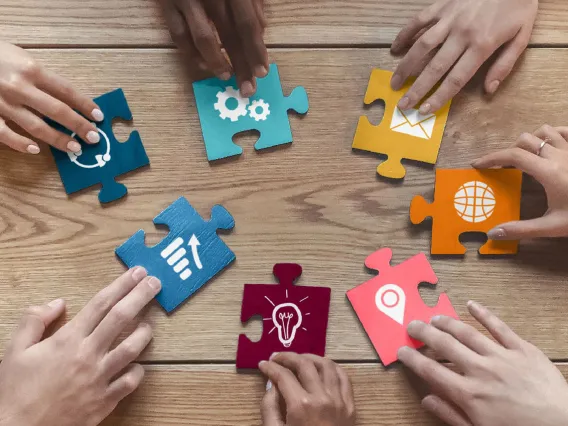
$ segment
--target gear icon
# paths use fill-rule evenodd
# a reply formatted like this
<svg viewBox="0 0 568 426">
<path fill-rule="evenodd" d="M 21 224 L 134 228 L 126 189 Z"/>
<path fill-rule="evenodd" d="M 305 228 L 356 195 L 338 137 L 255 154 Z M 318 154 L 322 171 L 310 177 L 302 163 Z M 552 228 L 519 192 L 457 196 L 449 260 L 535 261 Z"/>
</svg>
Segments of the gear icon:
<svg viewBox="0 0 568 426">
<path fill-rule="evenodd" d="M 255 119 L 257 121 L 265 121 L 270 114 L 269 104 L 264 101 L 265 100 L 259 99 L 261 100 L 256 100 L 252 102 L 252 104 L 248 107 L 249 111 L 250 117 Z M 262 112 L 260 113 L 257 112 L 258 107 L 262 109 Z"/>
<path fill-rule="evenodd" d="M 249 98 L 242 97 L 239 91 L 234 89 L 235 88 L 229 86 L 223 91 L 219 91 L 217 94 L 217 101 L 214 105 L 214 109 L 218 111 L 221 119 L 229 118 L 233 122 L 238 121 L 239 117 L 247 115 L 247 106 L 249 103 Z M 233 109 L 228 108 L 226 104 L 227 100 L 232 98 L 238 102 L 237 107 Z"/>
</svg>

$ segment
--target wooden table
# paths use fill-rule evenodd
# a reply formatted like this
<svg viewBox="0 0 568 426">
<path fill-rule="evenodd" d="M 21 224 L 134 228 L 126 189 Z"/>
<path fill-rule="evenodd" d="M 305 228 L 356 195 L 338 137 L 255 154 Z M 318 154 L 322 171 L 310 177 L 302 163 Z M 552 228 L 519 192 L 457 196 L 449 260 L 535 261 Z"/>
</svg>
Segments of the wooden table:
<svg viewBox="0 0 568 426">
<path fill-rule="evenodd" d="M 69 78 L 80 90 L 94 97 L 117 87 L 124 88 L 151 161 L 151 168 L 125 177 L 130 196 L 108 208 L 99 206 L 96 188 L 67 199 L 48 149 L 36 157 L 21 155 L 0 147 L 0 345 L 4 345 L 24 307 L 64 296 L 73 316 L 94 293 L 124 271 L 112 251 L 140 227 L 150 234 L 149 245 L 158 242 L 164 234 L 154 229 L 151 218 L 182 194 L 207 218 L 214 203 L 223 203 L 236 219 L 236 229 L 223 238 L 237 255 L 237 263 L 169 318 L 154 304 L 144 315 L 155 328 L 155 339 L 142 358 L 148 371 L 144 385 L 107 420 L 105 425 L 139 426 L 160 425 L 251 425 L 260 423 L 258 406 L 265 385 L 258 375 L 236 375 L 234 363 L 238 333 L 260 337 L 260 321 L 243 327 L 239 320 L 243 283 L 272 282 L 272 264 L 279 262 L 299 262 L 305 268 L 300 283 L 333 287 L 327 354 L 345 366 L 353 378 L 360 425 L 432 425 L 437 423 L 420 409 L 418 393 L 409 385 L 409 378 L 400 366 L 384 370 L 346 299 L 345 291 L 371 278 L 364 268 L 365 257 L 382 246 L 392 247 L 397 264 L 420 250 L 429 250 L 430 228 L 409 226 L 408 205 L 415 194 L 433 194 L 434 170 L 410 164 L 403 184 L 393 184 L 376 179 L 377 156 L 351 152 L 351 143 L 359 115 L 368 114 L 378 123 L 382 112 L 380 106 L 365 111 L 362 101 L 372 67 L 392 69 L 397 61 L 389 55 L 388 45 L 404 22 L 427 4 L 429 0 L 358 1 L 308 0 L 267 0 L 269 58 L 279 64 L 285 92 L 304 84 L 310 97 L 310 111 L 305 118 L 290 117 L 296 142 L 290 146 L 264 155 L 253 152 L 254 134 L 239 138 L 245 155 L 217 166 L 207 163 L 189 80 L 172 45 L 154 0 L 51 0 L 4 0 L 0 6 L 0 38 L 28 47 L 45 65 Z M 543 0 L 531 45 L 513 75 L 491 101 L 483 97 L 479 78 L 454 100 L 438 163 L 439 167 L 468 167 L 473 159 L 511 143 L 522 131 L 535 129 L 542 124 L 567 124 L 568 10 L 563 0 Z M 436 259 L 431 262 L 440 279 L 439 289 L 422 291 L 425 300 L 433 305 L 440 291 L 447 291 L 464 321 L 471 323 L 464 304 L 471 298 L 486 304 L 528 340 L 539 346 L 568 374 L 568 319 L 566 315 L 566 241 L 524 242 L 518 257 L 495 259 L 479 258 L 475 252 L 479 242 L 465 242 L 469 250 L 464 259 Z M 546 200 L 538 184 L 525 178 L 522 216 L 529 217 L 543 212 Z M 131 129 L 119 122 L 115 131 L 123 140 Z"/>
</svg>

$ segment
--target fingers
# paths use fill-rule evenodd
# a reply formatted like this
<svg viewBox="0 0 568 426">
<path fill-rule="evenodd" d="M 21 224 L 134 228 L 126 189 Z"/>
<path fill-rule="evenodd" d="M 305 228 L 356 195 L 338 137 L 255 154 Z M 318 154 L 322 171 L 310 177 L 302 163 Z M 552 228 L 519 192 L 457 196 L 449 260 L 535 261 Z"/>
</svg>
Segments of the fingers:
<svg viewBox="0 0 568 426">
<path fill-rule="evenodd" d="M 482 334 L 473 327 L 453 318 L 445 316 L 437 316 L 432 318 L 431 325 L 444 332 L 452 336 L 465 346 L 481 355 L 487 355 L 495 352 L 496 346 L 494 342 Z"/>
<path fill-rule="evenodd" d="M 271 361 L 262 361 L 259 365 L 260 371 L 268 378 L 281 394 L 287 405 L 294 401 L 307 397 L 307 393 L 300 383 L 297 378 L 290 370 L 275 362 Z"/>
<path fill-rule="evenodd" d="M 435 395 L 427 395 L 422 401 L 423 408 L 450 426 L 472 426 L 472 423 L 457 409 L 448 402 Z"/>
<path fill-rule="evenodd" d="M 145 372 L 143 367 L 138 364 L 131 364 L 124 372 L 123 374 L 111 383 L 107 389 L 106 398 L 114 405 L 116 404 L 136 390 L 143 380 Z"/>
<path fill-rule="evenodd" d="M 313 362 L 318 372 L 323 383 L 323 385 L 328 394 L 336 401 L 340 402 L 344 402 L 340 385 L 340 378 L 338 372 L 338 366 L 332 361 L 330 359 L 310 354 L 306 354 L 301 356 Z"/>
<path fill-rule="evenodd" d="M 568 236 L 568 217 L 563 211 L 553 211 L 555 212 L 545 214 L 543 217 L 528 220 L 516 221 L 501 224 L 487 232 L 488 238 L 492 240 L 503 240 L 507 241 L 534 238 L 544 238 L 563 237 Z"/>
<path fill-rule="evenodd" d="M 159 292 L 161 289 L 161 283 L 156 277 L 146 277 L 141 281 L 121 300 L 112 307 L 109 312 L 88 338 L 96 348 L 105 352 L 110 347 L 124 329 Z"/>
<path fill-rule="evenodd" d="M 278 392 L 274 386 L 270 386 L 270 387 L 265 394 L 261 403 L 261 412 L 262 422 L 263 426 L 284 426 L 284 421 L 280 408 L 280 402 Z"/>
<path fill-rule="evenodd" d="M 312 359 L 290 352 L 286 352 L 284 353 L 279 353 L 272 357 L 271 358 L 271 362 L 277 363 L 286 368 L 296 375 L 304 389 L 311 393 L 321 392 L 323 389 L 322 382 L 318 373 L 318 370 Z"/>
<path fill-rule="evenodd" d="M 61 299 L 57 299 L 45 305 L 30 307 L 23 316 L 17 329 L 14 333 L 10 342 L 8 351 L 13 353 L 22 351 L 36 344 L 41 341 L 46 329 L 50 325 L 64 313 L 65 309 L 65 302 Z"/>
<path fill-rule="evenodd" d="M 121 371 L 131 363 L 135 361 L 142 352 L 148 345 L 152 339 L 152 329 L 149 324 L 141 323 L 130 336 L 129 336 L 114 349 L 107 354 L 102 361 L 104 370 L 109 378 L 113 377 Z"/>
<path fill-rule="evenodd" d="M 562 136 L 565 141 L 568 141 L 568 127 L 564 126 L 558 126 L 560 127 L 555 127 L 555 130 Z M 557 148 L 565 150 L 568 150 L 568 142 L 566 142 L 566 144 L 559 146 Z"/>
<path fill-rule="evenodd" d="M 495 315 L 486 308 L 480 304 L 472 301 L 467 304 L 469 311 L 474 318 L 489 331 L 490 334 L 503 346 L 508 349 L 518 349 L 522 346 L 523 340 L 516 334 L 502 321 Z"/>
<path fill-rule="evenodd" d="M 462 344 L 451 335 L 421 321 L 413 321 L 408 326 L 408 332 L 411 337 L 422 342 L 434 350 L 445 359 L 455 364 L 462 369 L 466 370 L 478 360 L 478 355 L 470 349 Z"/>
<path fill-rule="evenodd" d="M 489 69 L 485 81 L 485 90 L 490 94 L 495 93 L 500 85 L 508 76 L 511 72 L 515 64 L 527 46 L 529 42 L 532 30 L 532 25 L 529 29 L 525 28 L 521 29 L 513 39 L 504 46 L 502 50 L 498 55 L 495 61 Z"/>
<path fill-rule="evenodd" d="M 426 9 L 411 20 L 407 24 L 399 33 L 393 42 L 391 48 L 391 53 L 395 54 L 395 55 L 400 53 L 411 44 L 416 35 L 420 33 L 420 31 L 434 24 L 436 15 L 438 8 L 436 4 L 434 4 Z"/>
<path fill-rule="evenodd" d="M 141 267 L 136 267 L 129 270 L 123 274 L 112 283 L 94 296 L 69 324 L 79 329 L 85 336 L 89 335 L 113 307 L 147 276 L 146 270 Z"/>
<path fill-rule="evenodd" d="M 560 127 L 556 128 L 546 124 L 545 124 L 534 132 L 534 136 L 539 140 L 539 147 L 543 140 L 547 140 L 547 144 L 556 148 L 566 150 L 568 149 L 568 143 L 565 138 L 565 135 L 568 136 L 568 127 Z M 545 153 L 544 147 L 541 153 Z M 564 132 L 564 136 L 562 133 Z"/>
<path fill-rule="evenodd" d="M 541 139 L 541 138 L 529 133 L 523 133 L 515 143 L 514 146 L 521 148 L 530 153 L 543 158 L 552 158 L 555 154 L 554 146 L 559 143 L 558 139 L 563 140 L 563 139 L 558 132 L 554 131 L 555 135 L 545 136 Z M 542 143 L 546 140 L 546 144 Z"/>
<path fill-rule="evenodd" d="M 262 29 L 263 33 L 267 26 L 267 22 L 264 10 L 264 0 L 255 0 L 254 3 L 256 14 Z"/>
<path fill-rule="evenodd" d="M 28 138 L 20 135 L 8 127 L 4 120 L 0 118 L 0 143 L 4 144 L 13 149 L 20 152 L 32 154 L 39 154 L 40 150 L 39 146 L 35 142 Z"/>
<path fill-rule="evenodd" d="M 482 158 L 473 162 L 472 166 L 479 169 L 498 167 L 514 167 L 532 176 L 543 185 L 549 177 L 550 171 L 547 160 L 537 156 L 519 147 L 515 147 L 499 151 L 489 154 Z"/>
</svg>

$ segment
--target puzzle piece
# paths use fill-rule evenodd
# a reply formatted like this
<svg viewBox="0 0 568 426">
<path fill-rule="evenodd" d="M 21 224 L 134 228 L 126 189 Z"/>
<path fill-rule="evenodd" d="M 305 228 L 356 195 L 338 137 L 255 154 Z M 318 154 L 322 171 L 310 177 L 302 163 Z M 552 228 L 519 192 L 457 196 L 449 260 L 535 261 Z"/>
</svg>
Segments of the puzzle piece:
<svg viewBox="0 0 568 426">
<path fill-rule="evenodd" d="M 79 138 L 75 138 L 82 144 L 82 151 L 78 153 L 68 153 L 51 148 L 57 167 L 67 194 L 71 194 L 97 184 L 103 185 L 98 197 L 101 203 L 107 203 L 119 199 L 127 194 L 126 186 L 115 181 L 116 177 L 149 164 L 149 160 L 143 145 L 138 131 L 133 131 L 126 142 L 121 143 L 116 140 L 112 130 L 112 121 L 116 118 L 121 118 L 125 120 L 132 120 L 132 115 L 122 89 L 117 89 L 93 100 L 104 113 L 104 122 L 96 123 L 101 140 L 98 144 L 88 144 Z M 58 124 L 48 120 L 49 124 L 56 129 L 73 137 L 76 135 Z"/>
<path fill-rule="evenodd" d="M 367 268 L 379 271 L 379 275 L 347 292 L 347 296 L 362 324 L 382 362 L 386 366 L 396 361 L 398 350 L 404 346 L 419 348 L 424 344 L 410 337 L 407 332 L 407 325 L 414 320 L 419 320 L 428 323 L 433 316 L 440 315 L 449 316 L 457 319 L 458 317 L 447 295 L 441 294 L 436 307 L 429 307 L 423 302 L 418 290 L 418 285 L 423 282 L 429 283 L 433 285 L 437 284 L 438 280 L 425 255 L 421 253 L 394 267 L 390 265 L 392 257 L 392 249 L 385 248 L 375 252 L 367 257 L 365 264 Z"/>
<path fill-rule="evenodd" d="M 282 264 L 274 265 L 273 272 L 281 284 L 245 284 L 244 288 L 241 318 L 241 322 L 246 322 L 256 315 L 261 315 L 263 320 L 263 329 L 261 339 L 257 342 L 253 342 L 243 334 L 239 335 L 236 363 L 237 369 L 256 369 L 261 360 L 268 360 L 272 353 L 288 351 L 299 353 L 308 353 L 325 356 L 326 332 L 328 323 L 331 289 L 322 287 L 295 286 L 294 281 L 303 273 L 300 264 Z"/>
<path fill-rule="evenodd" d="M 157 277 L 162 283 L 162 289 L 156 298 L 162 307 L 169 313 L 197 291 L 217 274 L 235 260 L 235 255 L 216 234 L 217 229 L 229 230 L 234 227 L 234 219 L 224 207 L 217 205 L 213 207 L 210 221 L 204 221 L 199 214 L 184 197 L 180 197 L 153 220 L 156 225 L 167 225 L 170 231 L 166 238 L 153 247 L 146 247 L 144 230 L 140 230 L 115 250 L 116 254 L 128 267 L 141 266 L 147 269 L 149 275 Z"/>
<path fill-rule="evenodd" d="M 433 217 L 431 254 L 449 254 L 464 255 L 466 250 L 459 241 L 460 235 L 465 232 L 486 232 L 503 223 L 520 219 L 522 172 L 514 169 L 490 169 L 486 170 L 466 169 L 437 169 L 434 202 L 429 205 L 421 195 L 413 198 L 410 208 L 410 219 L 413 224 L 421 223 L 427 217 Z M 518 241 L 500 241 L 488 240 L 479 250 L 480 254 L 500 255 L 518 253 Z"/>
<path fill-rule="evenodd" d="M 234 76 L 228 81 L 212 78 L 193 83 L 194 94 L 201 124 L 208 160 L 210 161 L 242 154 L 242 149 L 232 141 L 233 136 L 238 133 L 249 130 L 256 130 L 260 131 L 260 136 L 254 147 L 259 150 L 293 142 L 291 129 L 287 112 L 293 110 L 300 114 L 305 114 L 308 110 L 308 98 L 304 87 L 296 87 L 288 97 L 284 96 L 281 84 L 277 64 L 270 64 L 269 73 L 266 77 L 257 79 L 257 93 L 249 99 L 241 96 Z"/>
<path fill-rule="evenodd" d="M 449 112 L 451 100 L 434 114 L 421 115 L 417 109 L 410 109 L 402 112 L 396 105 L 415 81 L 411 78 L 398 92 L 391 89 L 390 82 L 393 72 L 377 69 L 373 69 L 364 101 L 368 105 L 381 98 L 385 103 L 385 109 L 383 119 L 378 126 L 372 125 L 366 116 L 360 116 L 354 139 L 352 148 L 387 155 L 387 160 L 377 167 L 377 173 L 382 176 L 399 180 L 405 176 L 406 171 L 401 162 L 403 158 L 432 164 L 436 163 L 438 154 Z"/>
</svg>

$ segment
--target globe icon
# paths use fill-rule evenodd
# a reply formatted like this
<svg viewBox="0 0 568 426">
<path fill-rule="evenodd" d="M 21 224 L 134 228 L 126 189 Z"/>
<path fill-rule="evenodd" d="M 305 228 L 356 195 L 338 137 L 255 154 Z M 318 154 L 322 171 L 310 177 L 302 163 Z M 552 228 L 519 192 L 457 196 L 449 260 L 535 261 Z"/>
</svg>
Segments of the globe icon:
<svg viewBox="0 0 568 426">
<path fill-rule="evenodd" d="M 472 181 L 466 183 L 459 188 L 455 195 L 454 202 L 455 209 L 460 217 L 467 222 L 478 223 L 485 221 L 492 215 L 495 208 L 496 202 L 494 192 L 488 185 L 483 182 L 477 181 Z"/>
</svg>

